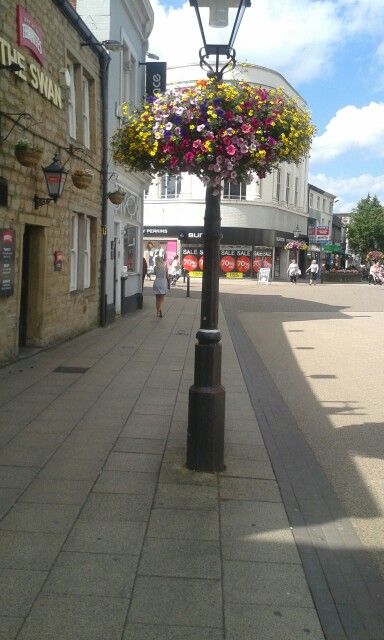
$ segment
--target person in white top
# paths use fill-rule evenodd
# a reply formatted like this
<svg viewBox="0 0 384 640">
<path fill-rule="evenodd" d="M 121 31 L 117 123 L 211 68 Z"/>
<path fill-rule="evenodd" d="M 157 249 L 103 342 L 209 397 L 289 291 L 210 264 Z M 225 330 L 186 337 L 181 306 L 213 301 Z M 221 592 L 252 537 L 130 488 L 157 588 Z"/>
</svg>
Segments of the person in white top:
<svg viewBox="0 0 384 640">
<path fill-rule="evenodd" d="M 319 268 L 317 263 L 315 259 L 313 259 L 310 265 L 306 271 L 306 273 L 310 272 L 310 276 L 309 285 L 315 284 L 317 279 Z"/>
<path fill-rule="evenodd" d="M 297 283 L 297 277 L 300 273 L 299 267 L 295 259 L 292 259 L 288 267 L 287 274 L 288 278 L 289 277 L 292 285 Z"/>
</svg>

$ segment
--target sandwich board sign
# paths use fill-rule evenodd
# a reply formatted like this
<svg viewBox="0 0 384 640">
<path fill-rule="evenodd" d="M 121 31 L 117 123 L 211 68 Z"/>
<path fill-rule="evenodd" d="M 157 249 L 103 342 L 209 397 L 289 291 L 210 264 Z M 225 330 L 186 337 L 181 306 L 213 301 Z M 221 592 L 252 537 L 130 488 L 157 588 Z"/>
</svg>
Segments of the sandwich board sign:
<svg viewBox="0 0 384 640">
<path fill-rule="evenodd" d="M 258 284 L 271 284 L 271 270 L 272 269 L 263 267 L 259 269 L 258 276 Z"/>
</svg>

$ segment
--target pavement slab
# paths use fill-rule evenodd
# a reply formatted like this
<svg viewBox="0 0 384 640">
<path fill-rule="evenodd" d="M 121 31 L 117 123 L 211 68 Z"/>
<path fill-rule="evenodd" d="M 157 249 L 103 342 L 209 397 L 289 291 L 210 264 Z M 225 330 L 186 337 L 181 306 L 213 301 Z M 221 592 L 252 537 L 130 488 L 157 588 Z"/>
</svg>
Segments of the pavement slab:
<svg viewBox="0 0 384 640">
<path fill-rule="evenodd" d="M 226 318 L 220 310 L 220 328 L 223 338 L 222 383 L 226 386 L 225 469 L 222 473 L 199 473 L 186 469 L 188 394 L 193 378 L 195 336 L 199 323 L 199 295 L 186 298 L 184 289 L 177 288 L 166 297 L 164 318 L 159 322 L 154 316 L 151 293 L 145 291 L 144 309 L 117 320 L 105 329 L 98 328 L 60 346 L 34 355 L 28 361 L 0 370 L 0 381 L 6 379 L 1 418 L 11 426 L 0 434 L 0 568 L 4 608 L 0 613 L 0 640 L 238 640 L 381 640 L 380 616 L 371 602 L 381 587 L 355 548 L 355 541 L 322 479 L 307 472 L 312 468 L 299 438 L 294 433 L 294 419 L 251 345 L 239 336 L 243 325 L 256 337 L 270 326 L 273 339 L 268 335 L 259 350 L 271 347 L 275 356 L 274 367 L 287 382 L 287 394 L 295 391 L 288 369 L 282 371 L 282 340 L 278 332 L 277 309 L 295 304 L 272 287 L 241 296 L 248 315 L 244 315 L 237 295 L 229 312 L 225 296 Z M 292 351 L 304 367 L 309 383 L 322 390 L 322 407 L 339 414 L 328 403 L 333 382 L 322 375 L 337 375 L 332 367 L 311 367 L 313 355 L 313 335 L 290 333 Z M 294 313 L 284 310 L 287 330 L 297 331 L 314 317 L 297 317 L 298 302 Z M 253 326 L 255 304 L 266 308 L 265 295 L 273 310 L 266 310 L 264 326 Z M 84 374 L 53 373 L 60 366 L 90 367 Z M 367 447 L 362 433 L 354 439 L 357 447 Z M 378 478 L 372 489 L 378 497 L 382 491 Z M 333 519 L 323 520 L 325 505 L 333 514 Z M 375 466 L 378 475 L 383 471 L 379 457 Z M 359 460 L 362 474 L 369 461 Z M 40 389 L 46 389 L 36 403 L 34 397 Z M 374 444 L 379 447 L 379 433 L 375 431 Z M 361 421 L 354 408 L 353 421 Z"/>
</svg>

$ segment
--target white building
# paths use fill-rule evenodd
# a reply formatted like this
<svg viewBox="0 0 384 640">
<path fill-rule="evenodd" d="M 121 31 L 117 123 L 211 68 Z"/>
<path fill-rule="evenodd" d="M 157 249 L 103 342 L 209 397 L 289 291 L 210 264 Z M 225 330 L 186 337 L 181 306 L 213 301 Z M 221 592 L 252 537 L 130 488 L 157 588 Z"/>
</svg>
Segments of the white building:
<svg viewBox="0 0 384 640">
<path fill-rule="evenodd" d="M 91 30 L 100 42 L 115 40 L 121 43 L 122 47 L 121 51 L 110 52 L 111 60 L 109 68 L 108 99 L 108 140 L 120 125 L 121 117 L 121 104 L 126 102 L 130 109 L 141 105 L 145 90 L 145 79 L 144 68 L 139 63 L 145 61 L 148 48 L 148 39 L 153 27 L 154 14 L 149 0 L 77 0 L 76 9 Z M 142 260 L 143 192 L 148 183 L 149 175 L 133 174 L 114 164 L 110 157 L 108 168 L 110 193 L 119 187 L 126 193 L 124 201 L 119 206 L 108 202 L 106 269 L 107 320 L 112 320 L 114 316 L 138 308 L 142 300 L 142 286 L 141 282 Z"/>
<path fill-rule="evenodd" d="M 308 174 L 308 160 L 304 159 L 299 165 L 283 163 L 278 168 L 261 180 L 256 178 L 250 185 L 225 182 L 223 186 L 221 211 L 223 236 L 221 251 L 223 262 L 222 274 L 230 272 L 232 276 L 248 277 L 256 275 L 260 266 L 272 266 L 272 278 L 285 277 L 290 254 L 283 248 L 286 242 L 294 238 L 294 231 L 298 231 L 299 238 L 307 239 L 308 203 L 307 178 Z M 144 248 L 147 258 L 152 261 L 154 254 L 159 251 L 166 253 L 169 262 L 175 252 L 196 258 L 188 258 L 198 274 L 205 203 L 205 187 L 197 177 L 186 174 L 177 177 L 171 176 L 156 177 L 146 192 L 144 211 Z M 236 78 L 267 87 L 282 87 L 287 96 L 295 98 L 302 107 L 306 107 L 305 101 L 285 79 L 282 75 L 272 70 L 254 65 L 238 65 L 232 73 L 226 74 L 225 79 Z M 197 64 L 167 69 L 167 87 L 189 85 L 205 74 Z M 305 252 L 300 258 L 303 267 L 305 262 Z"/>
</svg>

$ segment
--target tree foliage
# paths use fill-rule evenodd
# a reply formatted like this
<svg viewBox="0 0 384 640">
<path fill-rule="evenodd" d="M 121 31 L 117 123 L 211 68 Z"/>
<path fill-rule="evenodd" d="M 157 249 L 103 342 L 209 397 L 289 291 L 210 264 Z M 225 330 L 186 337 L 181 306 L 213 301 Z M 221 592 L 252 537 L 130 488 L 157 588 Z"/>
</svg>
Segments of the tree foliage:
<svg viewBox="0 0 384 640">
<path fill-rule="evenodd" d="M 348 228 L 348 236 L 350 248 L 364 257 L 369 251 L 374 250 L 384 251 L 384 208 L 376 196 L 370 196 L 368 193 L 367 197 L 360 200 L 352 211 L 351 221 Z"/>
</svg>

